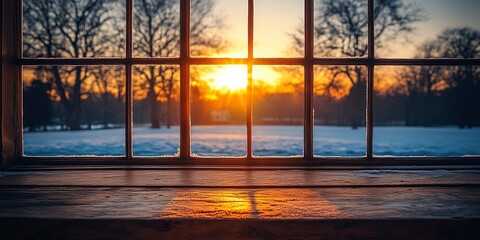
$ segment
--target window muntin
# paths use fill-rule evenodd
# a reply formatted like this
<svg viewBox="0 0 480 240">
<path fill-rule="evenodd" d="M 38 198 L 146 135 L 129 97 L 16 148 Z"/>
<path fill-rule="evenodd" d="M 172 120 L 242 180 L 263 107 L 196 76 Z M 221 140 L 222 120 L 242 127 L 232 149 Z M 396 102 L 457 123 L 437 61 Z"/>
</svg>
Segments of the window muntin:
<svg viewBox="0 0 480 240">
<path fill-rule="evenodd" d="M 332 59 L 320 58 L 325 56 L 320 55 L 319 58 L 313 59 L 308 49 L 313 49 L 308 45 L 312 44 L 312 36 L 315 34 L 309 35 L 308 26 L 312 26 L 313 19 L 309 13 L 313 12 L 313 1 L 305 1 L 307 10 L 305 20 L 307 28 L 305 43 L 307 46 L 305 54 L 305 58 L 297 59 L 265 59 L 247 58 L 233 60 L 239 63 L 249 63 L 250 61 L 265 64 L 272 64 L 276 65 L 289 64 L 299 64 L 304 66 L 305 70 L 305 97 L 307 100 L 305 103 L 305 134 L 304 138 L 305 158 L 310 159 L 313 153 L 313 149 L 309 146 L 314 145 L 313 139 L 308 136 L 313 133 L 313 121 L 308 120 L 313 116 L 313 111 L 308 107 L 313 98 L 312 94 L 314 87 L 309 83 L 313 81 L 312 75 L 308 74 L 313 68 L 313 64 L 328 65 L 339 64 L 340 66 L 349 65 L 368 65 L 368 75 L 366 91 L 366 98 L 368 103 L 366 109 L 366 129 L 367 135 L 366 146 L 366 155 L 368 159 L 372 157 L 372 133 L 373 128 L 372 121 L 373 106 L 371 101 L 373 82 L 373 66 L 378 65 L 414 64 L 416 61 L 402 61 L 398 60 L 388 61 L 381 59 L 374 59 L 372 47 L 368 53 L 368 58 L 360 59 Z M 132 78 L 128 71 L 132 63 L 165 64 L 180 64 L 181 72 L 189 74 L 189 72 L 185 70 L 190 68 L 181 67 L 199 63 L 208 65 L 213 64 L 225 64 L 230 61 L 226 59 L 199 58 L 196 60 L 187 57 L 182 59 L 175 58 L 171 60 L 165 59 L 155 59 L 150 60 L 131 58 L 127 48 L 127 58 L 116 61 L 113 59 L 89 59 L 86 64 L 105 65 L 114 62 L 118 64 L 124 64 L 127 69 L 126 74 L 127 82 L 127 86 L 132 83 L 128 79 Z M 189 135 L 184 133 L 191 128 L 186 125 L 186 121 L 182 120 L 180 127 L 184 129 L 180 137 L 182 148 L 189 148 Z M 451 65 L 479 65 L 478 61 L 454 61 L 442 60 L 431 63 Z M 59 62 L 38 59 L 33 61 L 20 61 L 26 65 L 47 65 Z M 247 158 L 251 157 L 251 137 L 249 129 L 251 126 L 247 120 Z M 132 136 L 127 123 L 126 132 L 126 147 L 127 157 L 130 157 L 131 147 L 128 138 Z M 184 6 L 188 6 L 185 1 L 180 1 L 180 22 L 185 21 L 184 15 L 188 12 Z M 369 31 L 366 37 L 368 45 L 373 46 L 373 37 L 375 36 L 372 31 Z M 181 119 L 189 119 L 189 113 L 185 111 L 184 104 L 181 108 Z M 75 61 L 67 59 L 62 59 L 66 65 L 75 65 Z M 180 56 L 182 56 L 182 49 L 186 49 L 184 43 L 180 38 Z M 253 45 L 252 31 L 249 31 L 249 40 L 251 45 Z M 367 57 L 365 53 L 351 55 L 354 57 L 362 56 Z M 184 95 L 189 91 L 184 88 L 179 95 Z M 325 55 L 328 57 L 345 57 L 341 55 Z M 126 42 L 130 42 L 127 29 Z M 254 24 L 250 21 L 249 27 L 253 29 Z M 255 1 L 247 1 L 252 7 Z M 189 158 L 191 154 L 183 154 L 183 156 Z M 248 97 L 253 92 L 247 93 L 247 104 L 248 98 Z M 368 24 L 368 28 L 373 27 L 373 24 Z M 127 12 L 128 8 L 130 1 L 127 1 Z M 366 1 L 371 5 L 374 1 Z M 130 108 L 128 103 L 126 106 L 127 110 Z M 253 19 L 251 15 L 249 13 L 249 19 Z M 185 34 L 185 32 L 180 31 L 180 34 Z M 127 14 L 127 24 L 129 18 Z M 249 49 L 250 53 L 254 49 Z M 184 80 L 180 82 L 189 82 Z"/>
</svg>

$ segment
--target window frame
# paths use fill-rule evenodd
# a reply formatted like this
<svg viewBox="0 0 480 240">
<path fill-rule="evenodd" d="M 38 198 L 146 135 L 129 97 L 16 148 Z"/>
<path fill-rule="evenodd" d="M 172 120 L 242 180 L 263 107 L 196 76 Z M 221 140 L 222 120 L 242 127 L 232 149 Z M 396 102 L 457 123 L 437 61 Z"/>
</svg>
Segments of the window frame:
<svg viewBox="0 0 480 240">
<path fill-rule="evenodd" d="M 319 165 L 352 165 L 361 166 L 384 165 L 452 165 L 479 164 L 480 156 L 452 157 L 381 157 L 373 155 L 372 146 L 373 142 L 374 72 L 376 66 L 420 66 L 424 65 L 455 66 L 469 65 L 480 66 L 480 59 L 404 59 L 398 58 L 388 59 L 375 57 L 375 47 L 373 13 L 374 0 L 368 0 L 368 56 L 359 58 L 314 58 L 314 0 L 304 0 L 304 28 L 305 47 L 304 57 L 294 58 L 255 58 L 253 54 L 254 12 L 254 0 L 248 0 L 248 56 L 244 58 L 226 58 L 194 57 L 190 56 L 189 34 L 190 26 L 190 0 L 180 0 L 180 56 L 175 58 L 133 58 L 132 40 L 133 22 L 133 0 L 126 0 L 126 50 L 124 58 L 70 59 L 66 58 L 52 59 L 42 59 L 23 58 L 22 53 L 22 1 L 14 0 L 2 0 L 2 72 L 2 110 L 2 143 L 2 166 L 41 164 L 41 165 L 60 164 L 119 164 L 192 165 L 292 165 L 296 166 Z M 22 82 L 22 66 L 55 65 L 61 66 L 84 65 L 119 65 L 125 67 L 126 90 L 125 147 L 126 155 L 122 157 L 96 156 L 90 157 L 66 156 L 40 157 L 23 155 Z M 248 72 L 247 99 L 247 153 L 245 157 L 197 157 L 190 154 L 190 134 L 190 65 L 224 65 L 226 64 L 237 64 L 247 66 Z M 366 94 L 366 154 L 361 157 L 325 157 L 313 155 L 313 129 L 314 125 L 313 112 L 314 67 L 322 65 L 361 65 L 367 67 L 368 75 Z M 252 155 L 252 69 L 254 65 L 295 65 L 304 67 L 304 157 L 257 157 Z M 180 151 L 178 156 L 143 157 L 133 156 L 132 139 L 133 120 L 132 115 L 133 98 L 132 93 L 132 66 L 140 64 L 164 64 L 180 66 Z"/>
</svg>

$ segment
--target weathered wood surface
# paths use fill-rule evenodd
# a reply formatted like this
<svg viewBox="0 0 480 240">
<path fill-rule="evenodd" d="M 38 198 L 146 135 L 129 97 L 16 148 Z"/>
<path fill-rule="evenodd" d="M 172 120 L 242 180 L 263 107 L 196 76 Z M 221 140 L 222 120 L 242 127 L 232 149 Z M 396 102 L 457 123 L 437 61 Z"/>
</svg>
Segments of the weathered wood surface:
<svg viewBox="0 0 480 240">
<path fill-rule="evenodd" d="M 163 171 L 147 169 L 143 170 L 72 170 L 38 171 L 0 172 L 0 186 L 66 186 L 129 187 L 241 187 L 314 187 L 393 186 L 411 186 L 440 185 L 480 185 L 480 170 L 254 170 L 250 171 L 228 170 L 204 170 L 200 169 L 194 170 L 187 169 L 183 170 L 171 170 Z"/>
<path fill-rule="evenodd" d="M 21 19 L 22 14 L 21 7 L 21 1 L 13 0 L 2 0 L 2 30 L 4 31 L 1 39 L 2 43 L 1 54 L 2 54 L 1 71 L 1 109 L 1 145 L 2 149 L 0 153 L 2 155 L 0 168 L 6 168 L 12 166 L 21 157 L 22 129 L 22 122 L 21 118 L 22 114 L 22 104 L 21 93 L 22 89 L 21 76 L 21 67 L 16 64 L 16 60 L 21 56 L 21 48 L 22 44 Z"/>
<path fill-rule="evenodd" d="M 364 239 L 475 239 L 480 233 L 480 170 L 257 170 L 226 170 L 198 169 L 156 170 L 152 169 L 134 170 L 80 170 L 56 169 L 48 171 L 20 171 L 0 172 L 0 231 L 3 239 L 156 239 L 204 239 L 208 238 L 223 239 Z"/>
<path fill-rule="evenodd" d="M 52 187 L 50 188 L 0 188 L 0 217 L 78 218 L 83 219 L 99 218 L 174 219 L 192 218 L 197 219 L 342 219 L 346 218 L 357 219 L 427 219 L 480 218 L 480 188 L 428 188 L 422 187 L 406 188 L 402 187 L 374 188 L 320 188 L 242 189 L 164 188 L 74 188 Z"/>
<path fill-rule="evenodd" d="M 117 220 L 95 220 L 31 219 L 19 218 L 15 219 L 0 219 L 0 228 L 3 239 L 79 239 L 83 240 L 96 239 L 180 239 L 213 239 L 217 240 L 230 239 L 346 239 L 386 239 L 390 240 L 399 239 L 419 239 L 423 240 L 430 239 L 440 240 L 445 239 L 478 239 L 480 221 L 460 219 L 454 220 L 380 220 L 375 219 L 365 220 L 352 220 L 348 219 L 336 220 L 290 220 L 270 221 L 250 219 L 240 220 L 212 220 L 194 219 L 172 220 L 145 220 L 141 219 Z"/>
</svg>

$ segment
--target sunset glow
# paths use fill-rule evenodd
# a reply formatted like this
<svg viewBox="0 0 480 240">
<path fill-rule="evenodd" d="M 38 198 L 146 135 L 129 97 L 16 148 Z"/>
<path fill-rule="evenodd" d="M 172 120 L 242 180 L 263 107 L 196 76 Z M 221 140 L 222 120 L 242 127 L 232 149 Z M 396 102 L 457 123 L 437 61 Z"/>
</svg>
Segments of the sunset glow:
<svg viewBox="0 0 480 240">
<path fill-rule="evenodd" d="M 246 89 L 247 85 L 247 70 L 245 66 L 237 66 L 231 65 L 220 68 L 218 71 L 216 71 L 210 76 L 213 80 L 212 84 L 215 89 L 220 90 L 235 91 L 242 90 Z"/>
<path fill-rule="evenodd" d="M 471 129 L 480 126 L 480 69 L 475 63 L 480 57 L 480 16 L 474 11 L 480 7 L 478 0 L 461 0 L 462 4 L 446 0 L 395 0 L 371 2 L 355 0 L 316 0 L 307 2 L 299 0 L 192 0 L 186 5 L 177 0 L 112 1 L 108 0 L 87 1 L 23 0 L 17 6 L 23 15 L 12 28 L 23 36 L 9 46 L 17 53 L 22 74 L 11 79 L 23 83 L 23 91 L 10 100 L 19 112 L 18 125 L 23 124 L 24 133 L 43 132 L 50 137 L 50 148 L 42 145 L 48 137 L 26 136 L 23 148 L 25 154 L 33 156 L 95 155 L 136 156 L 252 157 L 317 156 L 363 156 L 368 152 L 391 156 L 458 156 L 477 154 L 478 143 L 464 149 L 465 142 L 479 143 L 458 130 L 458 148 L 437 153 L 440 145 L 435 143 L 431 149 L 418 148 L 424 144 L 412 144 L 405 132 L 405 145 L 392 147 L 400 138 L 388 138 L 398 134 L 387 129 L 386 140 L 378 141 L 381 147 L 374 146 L 380 137 L 365 138 L 365 130 L 373 136 L 372 115 L 375 127 L 409 127 L 412 136 L 420 135 L 414 127 Z M 106 132 L 112 132 L 111 142 L 102 149 L 96 149 L 98 137 L 87 134 L 83 138 L 70 136 L 77 130 L 98 130 L 98 136 L 106 136 Z M 69 146 L 57 147 L 66 139 L 56 133 L 73 131 L 63 135 L 72 140 Z M 389 67 L 375 60 L 389 58 Z M 77 148 L 78 140 L 87 147 Z M 369 38 L 373 27 L 375 39 Z"/>
<path fill-rule="evenodd" d="M 248 75 L 246 66 L 242 65 L 228 65 L 219 67 L 208 74 L 204 75 L 203 80 L 206 80 L 210 82 L 210 87 L 216 90 L 225 91 L 233 91 L 246 90 L 248 82 Z M 276 70 L 269 66 L 255 66 L 252 77 L 254 82 L 271 87 L 279 87 L 278 82 L 281 76 Z"/>
</svg>

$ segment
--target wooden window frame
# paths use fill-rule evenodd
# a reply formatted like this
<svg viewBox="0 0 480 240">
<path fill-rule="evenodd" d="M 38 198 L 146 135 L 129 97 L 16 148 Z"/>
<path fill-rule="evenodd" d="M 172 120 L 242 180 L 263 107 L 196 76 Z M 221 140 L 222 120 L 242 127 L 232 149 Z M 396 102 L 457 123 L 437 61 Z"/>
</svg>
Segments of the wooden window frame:
<svg viewBox="0 0 480 240">
<path fill-rule="evenodd" d="M 297 166 L 316 165 L 350 165 L 361 166 L 384 165 L 452 165 L 479 164 L 480 156 L 460 157 L 378 157 L 373 155 L 372 147 L 373 139 L 373 104 L 374 67 L 379 66 L 416 66 L 429 65 L 452 66 L 471 65 L 480 66 L 480 59 L 389 59 L 375 58 L 373 11 L 374 0 L 368 0 L 368 56 L 359 58 L 315 58 L 314 53 L 314 0 L 304 0 L 305 53 L 303 58 L 257 58 L 253 57 L 254 0 L 248 0 L 248 56 L 244 58 L 224 58 L 194 57 L 190 56 L 189 42 L 190 16 L 190 0 L 180 0 L 180 56 L 176 58 L 137 58 L 132 56 L 132 40 L 133 0 L 126 0 L 126 56 L 122 58 L 72 59 L 32 59 L 22 57 L 22 0 L 2 0 L 1 12 L 2 16 L 1 46 L 2 51 L 1 130 L 2 167 L 8 167 L 13 165 L 50 164 L 114 164 L 195 165 L 199 164 L 216 165 L 289 165 Z M 126 155 L 122 157 L 82 157 L 70 156 L 48 157 L 23 156 L 22 95 L 22 67 L 32 65 L 120 65 L 125 67 L 126 91 L 126 125 L 125 130 L 126 144 Z M 225 64 L 240 64 L 248 67 L 247 103 L 247 155 L 243 157 L 222 158 L 216 157 L 193 157 L 190 152 L 190 97 L 189 81 L 191 65 L 223 65 Z M 368 68 L 366 119 L 366 154 L 362 157 L 316 157 L 313 152 L 313 129 L 314 125 L 313 112 L 314 65 L 362 65 Z M 295 65 L 304 67 L 304 157 L 256 157 L 252 155 L 252 69 L 253 65 Z M 180 156 L 164 157 L 135 157 L 132 152 L 132 103 L 132 64 L 164 64 L 180 66 Z"/>
</svg>

